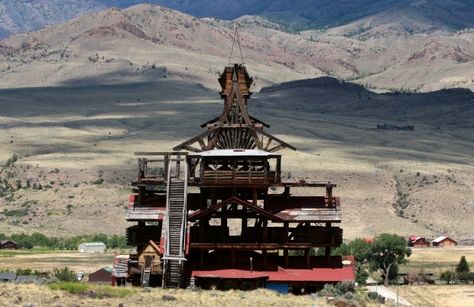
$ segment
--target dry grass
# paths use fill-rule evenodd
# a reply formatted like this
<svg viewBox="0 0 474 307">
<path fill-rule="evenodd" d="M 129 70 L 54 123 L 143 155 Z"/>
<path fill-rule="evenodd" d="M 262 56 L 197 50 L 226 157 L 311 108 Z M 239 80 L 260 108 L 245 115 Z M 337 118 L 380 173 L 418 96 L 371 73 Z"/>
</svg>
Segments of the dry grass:
<svg viewBox="0 0 474 307">
<path fill-rule="evenodd" d="M 14 233 L 39 231 L 51 235 L 64 235 L 97 232 L 123 234 L 128 224 L 124 219 L 130 182 L 136 174 L 135 151 L 165 151 L 198 132 L 198 125 L 208 120 L 221 111 L 222 103 L 215 92 L 204 91 L 192 84 L 167 80 L 155 83 L 97 87 L 74 87 L 7 90 L 0 95 L 0 124 L 3 128 L 0 137 L 2 161 L 17 152 L 21 157 L 12 172 L 24 182 L 29 178 L 44 185 L 54 181 L 51 188 L 44 190 L 19 190 L 11 201 L 0 197 L 0 211 L 24 208 L 25 203 L 37 201 L 30 205 L 28 216 L 6 217 L 1 214 L 0 232 Z M 352 98 L 337 96 L 342 90 L 327 88 L 318 97 L 317 104 L 312 101 L 312 92 L 296 97 L 285 96 L 285 92 L 268 95 L 260 94 L 249 103 L 251 114 L 271 124 L 271 132 L 296 146 L 300 151 L 283 151 L 283 176 L 309 177 L 319 180 L 329 180 L 338 184 L 336 192 L 342 198 L 344 236 L 349 239 L 360 236 L 371 236 L 386 232 L 395 232 L 403 236 L 416 235 L 431 237 L 447 234 L 457 239 L 470 239 L 474 237 L 472 231 L 474 170 L 472 165 L 473 139 L 467 128 L 452 126 L 435 127 L 434 118 L 425 125 L 421 110 L 413 122 L 418 121 L 417 130 L 411 133 L 375 130 L 374 126 L 382 121 L 397 121 L 400 111 L 391 117 L 390 105 L 400 103 L 407 110 L 422 100 L 403 104 L 403 97 L 391 98 L 383 96 L 377 104 L 385 107 L 362 107 L 362 102 L 355 102 L 357 114 L 348 113 L 340 114 L 340 110 L 345 110 Z M 404 218 L 397 216 L 393 207 L 397 197 L 396 181 L 402 182 L 403 190 L 412 205 Z M 99 178 L 101 171 L 106 182 L 100 185 L 91 183 Z M 324 193 L 321 189 L 313 189 L 305 193 Z M 329 108 L 337 108 L 333 113 L 325 112 Z M 295 188 L 294 194 L 302 193 Z"/>
<path fill-rule="evenodd" d="M 408 286 L 390 287 L 394 292 L 399 291 L 399 295 L 406 299 L 415 306 L 424 307 L 469 307 L 474 306 L 474 287 L 471 285 L 453 285 L 449 286 L 433 285 L 422 285 L 416 286 Z"/>
<path fill-rule="evenodd" d="M 111 266 L 116 253 L 112 252 L 105 254 L 89 254 L 74 252 L 70 252 L 58 251 L 60 252 L 22 253 L 16 253 L 12 254 L 4 253 L 0 254 L 1 269 L 15 271 L 20 268 L 23 269 L 28 268 L 42 272 L 46 272 L 51 271 L 55 268 L 67 267 L 77 272 L 81 271 L 85 273 L 91 273 L 104 266 Z"/>
<path fill-rule="evenodd" d="M 412 254 L 409 258 L 409 262 L 400 269 L 403 271 L 416 271 L 422 269 L 426 272 L 431 272 L 439 276 L 444 271 L 453 269 L 459 262 L 461 257 L 465 256 L 471 267 L 474 267 L 474 246 L 457 246 L 455 247 L 433 248 L 412 248 Z"/>
<path fill-rule="evenodd" d="M 324 299 L 306 296 L 281 295 L 271 291 L 265 290 L 259 290 L 246 292 L 238 291 L 191 291 L 185 290 L 139 289 L 135 289 L 123 297 L 117 297 L 112 292 L 116 290 L 106 287 L 98 287 L 83 295 L 72 294 L 61 290 L 51 290 L 48 286 L 26 285 L 0 284 L 0 306 L 20 305 L 29 303 L 33 303 L 39 306 L 65 305 L 98 306 L 117 306 L 120 302 L 125 306 L 239 306 L 247 306 L 251 307 L 258 306 L 328 306 Z M 97 293 L 105 293 L 109 292 L 109 297 L 103 298 L 97 297 Z"/>
</svg>

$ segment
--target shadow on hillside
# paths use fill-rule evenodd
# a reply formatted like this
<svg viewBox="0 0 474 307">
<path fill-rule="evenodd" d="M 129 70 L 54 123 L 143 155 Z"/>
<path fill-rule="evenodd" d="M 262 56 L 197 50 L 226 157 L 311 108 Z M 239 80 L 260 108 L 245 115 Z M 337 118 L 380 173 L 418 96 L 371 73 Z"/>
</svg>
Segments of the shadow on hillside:
<svg viewBox="0 0 474 307">
<path fill-rule="evenodd" d="M 285 135 L 285 139 L 303 151 L 318 150 L 315 140 L 325 142 L 333 147 L 346 146 L 352 157 L 364 159 L 381 157 L 397 159 L 402 156 L 408 159 L 418 160 L 428 157 L 441 162 L 462 161 L 473 144 L 467 135 L 464 140 L 456 130 L 474 128 L 474 94 L 467 90 L 453 90 L 422 94 L 375 94 L 358 85 L 343 83 L 331 78 L 297 81 L 263 89 L 258 98 L 249 100 L 250 113 L 272 125 L 270 133 Z M 90 145 L 51 146 L 31 149 L 35 154 L 62 152 L 95 152 L 112 153 L 105 148 L 93 148 L 93 144 L 103 141 L 113 141 L 132 144 L 148 141 L 168 143 L 170 149 L 180 141 L 198 134 L 202 131 L 199 125 L 220 114 L 223 105 L 217 93 L 184 81 L 163 79 L 156 82 L 148 82 L 108 85 L 95 84 L 41 88 L 25 88 L 0 90 L 0 116 L 11 119 L 0 123 L 0 129 L 29 128 L 50 129 L 53 135 L 57 128 L 67 128 L 73 131 L 93 132 L 91 136 L 81 137 L 80 142 Z M 374 129 L 377 123 L 410 124 L 417 127 L 414 133 L 401 133 Z"/>
</svg>

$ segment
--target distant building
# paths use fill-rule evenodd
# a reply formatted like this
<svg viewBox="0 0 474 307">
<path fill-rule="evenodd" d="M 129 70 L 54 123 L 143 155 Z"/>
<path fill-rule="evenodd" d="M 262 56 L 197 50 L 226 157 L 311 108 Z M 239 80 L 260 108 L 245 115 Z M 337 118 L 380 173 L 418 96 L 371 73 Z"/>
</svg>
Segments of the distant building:
<svg viewBox="0 0 474 307">
<path fill-rule="evenodd" d="M 105 267 L 100 269 L 93 273 L 89 274 L 88 281 L 91 283 L 101 283 L 110 285 L 112 282 L 112 268 L 110 267 Z"/>
<path fill-rule="evenodd" d="M 18 247 L 16 242 L 11 240 L 0 240 L 0 249 L 17 249 Z"/>
<path fill-rule="evenodd" d="M 430 245 L 430 243 L 425 239 L 427 238 L 416 236 L 411 236 L 408 240 L 408 246 L 415 247 L 429 247 Z"/>
<path fill-rule="evenodd" d="M 101 242 L 91 242 L 87 243 L 81 243 L 78 248 L 79 252 L 84 253 L 104 253 L 106 249 L 106 244 L 105 244 Z"/>
<path fill-rule="evenodd" d="M 433 246 L 439 247 L 450 246 L 455 246 L 458 244 L 457 241 L 454 240 L 446 236 L 440 236 L 432 241 Z"/>
<path fill-rule="evenodd" d="M 0 273 L 0 282 L 12 282 L 16 280 L 17 276 L 15 273 L 6 272 L 4 273 Z"/>
</svg>

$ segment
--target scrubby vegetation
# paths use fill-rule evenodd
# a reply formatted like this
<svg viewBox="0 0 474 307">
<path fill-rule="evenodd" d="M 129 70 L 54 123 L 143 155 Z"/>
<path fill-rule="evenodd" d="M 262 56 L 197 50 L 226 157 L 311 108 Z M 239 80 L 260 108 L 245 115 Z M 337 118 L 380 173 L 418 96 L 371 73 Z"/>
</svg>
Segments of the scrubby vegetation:
<svg viewBox="0 0 474 307">
<path fill-rule="evenodd" d="M 103 298 L 118 297 L 123 298 L 131 295 L 137 292 L 137 289 L 130 288 L 114 287 L 102 285 L 93 284 L 76 282 L 56 282 L 48 285 L 52 290 L 61 290 L 66 291 L 72 294 L 86 295 L 90 297 L 97 298 Z"/>
<path fill-rule="evenodd" d="M 462 256 L 457 266 L 455 271 L 445 271 L 441 274 L 440 279 L 447 284 L 459 284 L 457 283 L 465 284 L 474 283 L 474 272 L 470 272 L 470 268 L 465 256 Z"/>
<path fill-rule="evenodd" d="M 365 284 L 370 272 L 380 272 L 384 280 L 384 284 L 388 284 L 389 280 L 394 280 L 398 274 L 399 265 L 407 262 L 407 258 L 411 255 L 411 249 L 407 247 L 406 240 L 402 237 L 395 234 L 381 234 L 375 238 L 373 242 L 369 242 L 359 238 L 347 243 L 343 243 L 339 248 L 332 250 L 332 255 L 354 255 L 356 264 L 356 281 L 360 284 Z"/>
</svg>

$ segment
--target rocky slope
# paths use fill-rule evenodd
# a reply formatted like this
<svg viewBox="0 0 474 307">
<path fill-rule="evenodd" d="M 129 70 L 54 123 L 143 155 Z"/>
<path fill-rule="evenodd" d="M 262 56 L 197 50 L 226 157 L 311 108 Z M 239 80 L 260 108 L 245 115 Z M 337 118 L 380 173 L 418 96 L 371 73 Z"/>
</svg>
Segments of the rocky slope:
<svg viewBox="0 0 474 307">
<path fill-rule="evenodd" d="M 114 83 L 152 80 L 163 77 L 174 77 L 187 79 L 214 88 L 216 75 L 228 61 L 232 43 L 233 22 L 204 18 L 200 19 L 175 11 L 152 5 L 138 5 L 127 9 L 111 9 L 74 19 L 63 24 L 26 34 L 16 35 L 0 42 L 0 68 L 1 88 L 93 83 Z M 384 91 L 395 90 L 429 91 L 444 88 L 457 87 L 474 88 L 474 30 L 465 30 L 457 32 L 438 31 L 430 34 L 413 34 L 406 28 L 406 24 L 429 30 L 428 24 L 416 22 L 413 18 L 399 18 L 406 13 L 400 12 L 390 16 L 392 23 L 381 22 L 389 17 L 373 16 L 348 25 L 323 31 L 312 30 L 293 33 L 283 31 L 280 26 L 260 17 L 244 16 L 238 19 L 244 60 L 249 66 L 256 79 L 257 88 L 279 82 L 328 75 L 359 82 L 367 87 Z M 232 61 L 240 61 L 240 55 L 236 47 Z"/>
<path fill-rule="evenodd" d="M 429 24 L 431 28 L 457 30 L 473 26 L 474 3 L 468 0 L 437 0 L 433 1 L 419 0 L 385 0 L 381 1 L 361 0 L 346 1 L 338 0 L 316 0 L 308 1 L 272 0 L 165 0 L 71 0 L 64 1 L 52 0 L 1 0 L 0 5 L 0 38 L 15 33 L 36 30 L 46 25 L 57 24 L 85 13 L 112 7 L 126 8 L 130 6 L 142 3 L 158 4 L 173 9 L 198 17 L 212 17 L 231 20 L 246 15 L 258 15 L 283 25 L 288 29 L 327 28 L 351 23 L 359 19 L 375 15 L 389 15 L 394 12 L 401 11 L 408 15 L 414 16 L 419 21 Z M 418 27 L 407 27 L 411 31 L 419 31 Z"/>
<path fill-rule="evenodd" d="M 58 24 L 84 14 L 104 9 L 106 6 L 94 0 L 13 0 L 0 0 L 0 38 L 6 37 L 12 34 L 34 30 L 50 25 Z"/>
</svg>

